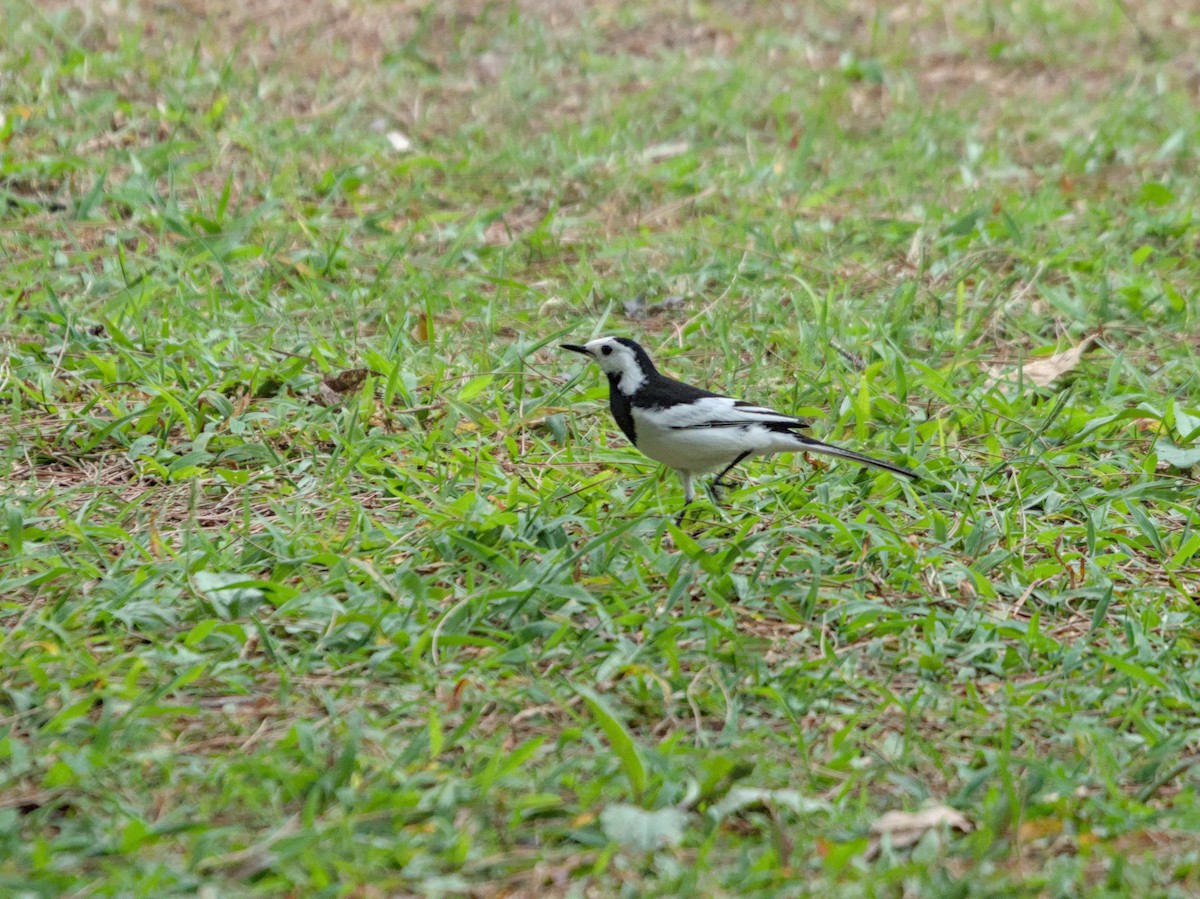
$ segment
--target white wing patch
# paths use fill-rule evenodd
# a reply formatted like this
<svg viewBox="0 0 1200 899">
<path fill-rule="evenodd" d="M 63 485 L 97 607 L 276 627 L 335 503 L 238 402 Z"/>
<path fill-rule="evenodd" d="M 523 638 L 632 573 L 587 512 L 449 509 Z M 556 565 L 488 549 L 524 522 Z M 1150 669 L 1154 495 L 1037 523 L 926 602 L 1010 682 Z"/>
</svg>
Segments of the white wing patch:
<svg viewBox="0 0 1200 899">
<path fill-rule="evenodd" d="M 726 397 L 704 397 L 695 401 L 662 408 L 633 407 L 632 412 L 638 436 L 637 447 L 646 455 L 679 471 L 701 472 L 725 467 L 739 457 L 774 452 L 794 451 L 802 447 L 803 438 L 787 429 L 800 427 L 803 421 L 763 407 L 737 406 L 734 399 Z"/>
<path fill-rule="evenodd" d="M 710 428 L 736 428 L 759 424 L 785 424 L 799 426 L 805 424 L 804 420 L 763 407 L 746 405 L 737 405 L 737 401 L 729 397 L 706 397 L 696 401 L 662 409 L 645 410 L 658 426 L 675 430 Z"/>
</svg>

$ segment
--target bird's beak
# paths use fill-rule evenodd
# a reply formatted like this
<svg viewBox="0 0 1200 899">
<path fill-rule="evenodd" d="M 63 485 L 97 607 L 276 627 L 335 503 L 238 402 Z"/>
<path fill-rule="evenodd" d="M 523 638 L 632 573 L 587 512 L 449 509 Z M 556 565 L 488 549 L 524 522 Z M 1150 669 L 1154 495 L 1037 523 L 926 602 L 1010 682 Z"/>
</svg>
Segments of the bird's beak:
<svg viewBox="0 0 1200 899">
<path fill-rule="evenodd" d="M 559 348 L 566 350 L 586 355 L 590 357 L 591 355 L 590 351 L 585 346 L 570 344 L 562 344 Z"/>
</svg>

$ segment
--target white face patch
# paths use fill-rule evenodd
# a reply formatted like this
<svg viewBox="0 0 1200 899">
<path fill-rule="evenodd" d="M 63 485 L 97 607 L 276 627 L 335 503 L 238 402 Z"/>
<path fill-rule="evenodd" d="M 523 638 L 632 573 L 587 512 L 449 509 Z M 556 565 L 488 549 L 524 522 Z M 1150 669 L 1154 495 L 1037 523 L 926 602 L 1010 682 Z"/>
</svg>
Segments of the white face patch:
<svg viewBox="0 0 1200 899">
<path fill-rule="evenodd" d="M 632 395 L 646 381 L 646 377 L 633 351 L 626 345 L 611 337 L 602 337 L 589 342 L 584 345 L 606 374 L 618 376 L 617 387 L 626 396 Z"/>
</svg>

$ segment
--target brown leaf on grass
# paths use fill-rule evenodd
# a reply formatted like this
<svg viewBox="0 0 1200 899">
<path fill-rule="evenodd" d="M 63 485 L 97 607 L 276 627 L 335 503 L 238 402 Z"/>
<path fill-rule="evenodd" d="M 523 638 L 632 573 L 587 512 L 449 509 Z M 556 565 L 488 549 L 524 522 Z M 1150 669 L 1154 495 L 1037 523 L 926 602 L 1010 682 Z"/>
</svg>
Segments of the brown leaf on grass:
<svg viewBox="0 0 1200 899">
<path fill-rule="evenodd" d="M 1056 837 L 1064 831 L 1064 822 L 1058 817 L 1043 817 L 1024 821 L 1020 825 L 1018 832 L 1021 843 L 1028 843 L 1032 841 L 1049 837 Z"/>
<path fill-rule="evenodd" d="M 346 393 L 356 389 L 365 381 L 368 376 L 380 376 L 379 372 L 366 368 L 356 368 L 328 375 L 323 380 L 324 384 L 337 393 Z"/>
<path fill-rule="evenodd" d="M 410 336 L 418 343 L 429 343 L 433 336 L 433 324 L 432 317 L 421 311 L 416 323 L 410 331 Z"/>
<path fill-rule="evenodd" d="M 865 857 L 870 860 L 878 856 L 885 838 L 889 841 L 892 848 L 906 848 L 915 844 L 930 830 L 944 827 L 966 833 L 973 829 L 973 824 L 958 810 L 939 804 L 935 804 L 914 812 L 895 810 L 884 813 L 869 827 L 871 842 Z"/>
<path fill-rule="evenodd" d="M 1097 345 L 1098 341 L 1096 335 L 1089 335 L 1076 346 L 1048 357 L 1032 359 L 1016 369 L 1007 370 L 1002 366 L 993 366 L 985 386 L 989 388 L 999 384 L 1016 385 L 1022 383 L 1029 383 L 1039 387 L 1048 387 L 1056 380 L 1074 369 L 1079 363 L 1083 356 Z"/>
<path fill-rule="evenodd" d="M 379 372 L 366 368 L 356 368 L 326 375 L 319 386 L 315 401 L 319 404 L 328 407 L 338 405 L 342 402 L 347 394 L 359 388 L 368 376 L 380 376 Z"/>
</svg>

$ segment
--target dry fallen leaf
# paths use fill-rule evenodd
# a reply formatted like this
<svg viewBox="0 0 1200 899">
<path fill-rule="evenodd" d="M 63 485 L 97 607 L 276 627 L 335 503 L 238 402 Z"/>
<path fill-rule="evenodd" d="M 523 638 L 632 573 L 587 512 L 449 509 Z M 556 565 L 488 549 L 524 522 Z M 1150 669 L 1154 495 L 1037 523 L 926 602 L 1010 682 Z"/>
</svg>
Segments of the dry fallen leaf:
<svg viewBox="0 0 1200 899">
<path fill-rule="evenodd" d="M 329 375 L 322 380 L 332 390 L 338 393 L 345 393 L 357 389 L 369 375 L 380 376 L 378 372 L 365 368 L 356 368 Z"/>
<path fill-rule="evenodd" d="M 340 405 L 346 394 L 358 389 L 368 376 L 381 376 L 378 372 L 365 368 L 356 368 L 328 375 L 324 377 L 318 387 L 317 395 L 313 399 L 317 404 L 328 407 Z"/>
<path fill-rule="evenodd" d="M 937 803 L 914 812 L 895 810 L 884 813 L 870 826 L 871 842 L 866 854 L 868 860 L 878 857 L 885 836 L 893 848 L 905 848 L 916 844 L 927 831 L 937 828 L 944 827 L 967 833 L 973 829 L 973 825 L 960 811 Z"/>
<path fill-rule="evenodd" d="M 1019 368 L 1006 371 L 1002 366 L 993 366 L 985 386 L 989 388 L 998 384 L 1016 385 L 1023 382 L 1032 384 L 1039 387 L 1048 387 L 1058 378 L 1074 369 L 1085 354 L 1096 346 L 1098 342 L 1095 335 L 1090 335 L 1074 347 L 1047 357 L 1030 360 Z"/>
<path fill-rule="evenodd" d="M 419 312 L 416 323 L 410 331 L 410 335 L 416 343 L 429 343 L 433 336 L 433 324 L 431 316 L 423 312 Z"/>
<path fill-rule="evenodd" d="M 1025 843 L 1044 838 L 1057 836 L 1063 832 L 1064 826 L 1062 819 L 1054 817 L 1044 817 L 1021 822 L 1018 833 L 1020 841 Z"/>
</svg>

